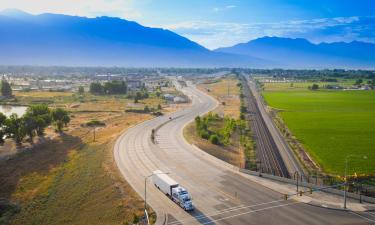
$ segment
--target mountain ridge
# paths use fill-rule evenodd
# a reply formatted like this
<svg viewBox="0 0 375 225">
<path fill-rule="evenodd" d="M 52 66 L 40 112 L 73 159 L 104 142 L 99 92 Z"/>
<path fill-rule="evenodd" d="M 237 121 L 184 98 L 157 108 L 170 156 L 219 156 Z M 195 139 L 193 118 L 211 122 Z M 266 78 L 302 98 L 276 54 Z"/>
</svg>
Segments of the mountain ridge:
<svg viewBox="0 0 375 225">
<path fill-rule="evenodd" d="M 231 67 L 264 68 L 306 68 L 317 69 L 322 68 L 375 69 L 375 44 L 357 41 L 347 42 L 322 43 L 316 44 L 302 38 L 264 37 L 229 47 L 219 48 L 212 51 L 197 43 L 166 29 L 143 26 L 136 22 L 114 17 L 103 16 L 94 18 L 48 13 L 34 15 L 18 10 L 11 9 L 0 11 L 0 49 L 4 52 L 0 56 L 0 64 L 7 65 L 38 65 L 71 66 L 116 66 L 139 67 Z"/>
<path fill-rule="evenodd" d="M 0 54 L 0 64 L 21 65 L 48 65 L 91 66 L 110 66 L 169 67 L 173 66 L 184 67 L 209 67 L 247 65 L 254 65 L 262 61 L 251 57 L 241 57 L 231 54 L 213 52 L 190 40 L 166 29 L 145 27 L 135 22 L 108 16 L 92 18 L 47 13 L 38 15 L 25 14 L 17 12 L 5 15 L 0 13 L 0 47 L 6 54 Z"/>
<path fill-rule="evenodd" d="M 367 42 L 354 41 L 348 42 L 336 42 L 328 43 L 324 42 L 317 44 L 315 44 L 305 39 L 301 38 L 267 37 L 267 36 L 244 43 L 240 43 L 230 47 L 219 48 L 214 50 L 216 52 L 223 52 L 261 58 L 269 62 L 275 62 L 269 67 L 281 66 L 279 67 L 294 68 L 354 68 L 375 68 L 375 44 Z"/>
</svg>

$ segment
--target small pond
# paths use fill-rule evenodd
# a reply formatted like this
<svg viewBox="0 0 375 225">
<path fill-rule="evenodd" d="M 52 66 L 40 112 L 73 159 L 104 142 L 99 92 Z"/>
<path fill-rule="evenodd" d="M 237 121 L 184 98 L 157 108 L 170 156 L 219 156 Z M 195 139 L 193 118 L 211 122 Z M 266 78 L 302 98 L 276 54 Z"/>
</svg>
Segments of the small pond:
<svg viewBox="0 0 375 225">
<path fill-rule="evenodd" d="M 15 113 L 20 117 L 26 112 L 27 108 L 26 106 L 20 106 L 4 105 L 0 105 L 0 111 L 8 117 L 13 113 Z"/>
</svg>

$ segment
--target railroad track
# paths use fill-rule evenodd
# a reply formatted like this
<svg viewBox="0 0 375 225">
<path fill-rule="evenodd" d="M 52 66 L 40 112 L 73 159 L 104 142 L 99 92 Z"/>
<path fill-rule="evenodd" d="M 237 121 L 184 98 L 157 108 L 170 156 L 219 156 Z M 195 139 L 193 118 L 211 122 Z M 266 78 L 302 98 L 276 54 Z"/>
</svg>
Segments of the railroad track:
<svg viewBox="0 0 375 225">
<path fill-rule="evenodd" d="M 259 170 L 265 172 L 274 174 L 278 176 L 285 177 L 290 177 L 289 173 L 282 158 L 275 142 L 269 130 L 264 121 L 254 97 L 251 93 L 249 86 L 246 79 L 242 75 L 241 78 L 243 84 L 243 88 L 245 99 L 245 103 L 248 113 L 248 118 L 252 128 L 256 143 L 256 151 L 257 159 L 260 163 Z"/>
</svg>

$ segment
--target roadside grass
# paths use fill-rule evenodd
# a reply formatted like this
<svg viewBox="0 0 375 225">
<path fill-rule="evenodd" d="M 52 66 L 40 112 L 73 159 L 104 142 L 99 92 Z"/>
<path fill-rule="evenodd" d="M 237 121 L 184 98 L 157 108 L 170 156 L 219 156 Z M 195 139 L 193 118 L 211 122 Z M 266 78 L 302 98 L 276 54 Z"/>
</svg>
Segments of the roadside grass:
<svg viewBox="0 0 375 225">
<path fill-rule="evenodd" d="M 82 102 L 73 101 L 62 104 L 70 111 L 72 118 L 70 125 L 63 135 L 41 144 L 30 150 L 20 153 L 8 160 L 0 162 L 0 198 L 5 198 L 21 206 L 20 212 L 14 215 L 9 224 L 131 224 L 135 216 L 139 217 L 143 215 L 143 202 L 119 173 L 113 157 L 113 145 L 118 136 L 129 127 L 152 117 L 148 114 L 125 113 L 124 110 L 130 100 L 120 96 L 97 96 L 87 95 Z M 93 143 L 93 128 L 82 125 L 94 119 L 105 122 L 105 127 L 96 128 L 96 141 Z M 164 100 L 153 98 L 146 103 L 162 104 Z M 151 212 L 151 219 L 155 222 L 155 214 Z M 46 100 L 50 97 L 42 97 Z"/>
<path fill-rule="evenodd" d="M 217 145 L 212 144 L 209 140 L 206 140 L 200 137 L 196 131 L 196 127 L 195 123 L 191 123 L 186 126 L 183 132 L 185 138 L 189 143 L 193 144 L 207 153 L 216 157 L 235 166 L 239 166 L 239 167 L 243 166 L 243 156 L 242 151 L 239 151 L 240 149 L 238 145 L 239 143 L 239 138 L 237 134 L 232 136 L 233 144 L 227 146 Z"/>
<path fill-rule="evenodd" d="M 240 91 L 238 86 L 237 88 L 238 79 L 233 76 L 228 76 L 228 77 L 221 79 L 217 82 L 206 84 L 202 84 L 198 85 L 198 88 L 203 91 L 217 99 L 219 103 L 219 105 L 213 112 L 220 114 L 223 114 L 230 117 L 235 119 L 239 118 L 240 112 L 240 100 L 239 95 Z M 229 96 L 228 93 L 228 88 L 229 90 Z"/>
<path fill-rule="evenodd" d="M 366 160 L 356 157 L 350 159 L 349 168 L 349 173 L 366 174 L 375 174 L 375 153 L 374 149 L 375 143 L 375 122 L 374 118 L 375 112 L 375 91 L 327 91 L 325 90 L 313 91 L 297 89 L 292 91 L 287 86 L 280 86 L 277 88 L 267 88 L 267 84 L 263 95 L 269 106 L 278 110 L 281 117 L 293 134 L 303 145 L 316 162 L 322 167 L 324 171 L 333 174 L 343 175 L 344 171 L 345 157 L 352 154 L 357 155 L 365 155 L 369 158 Z"/>
</svg>

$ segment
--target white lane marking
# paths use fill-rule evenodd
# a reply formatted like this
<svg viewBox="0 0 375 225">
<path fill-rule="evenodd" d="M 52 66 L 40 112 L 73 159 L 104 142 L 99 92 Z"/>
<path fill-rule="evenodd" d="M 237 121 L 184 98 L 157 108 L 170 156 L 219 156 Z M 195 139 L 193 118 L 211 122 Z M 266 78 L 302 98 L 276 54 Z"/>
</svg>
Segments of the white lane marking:
<svg viewBox="0 0 375 225">
<path fill-rule="evenodd" d="M 252 205 L 244 205 L 236 206 L 228 208 L 218 211 L 217 212 L 206 215 L 200 215 L 193 217 L 195 218 L 180 221 L 176 221 L 171 223 L 167 223 L 170 225 L 183 222 L 188 222 L 186 221 L 197 219 L 201 219 L 207 217 L 215 216 L 230 212 L 239 210 L 244 209 L 250 208 L 258 206 L 266 205 L 268 204 L 280 202 L 286 200 L 276 200 L 274 201 L 267 202 L 263 203 L 260 203 Z"/>
<path fill-rule="evenodd" d="M 352 211 L 350 211 L 350 213 L 362 218 L 367 221 L 372 222 L 374 222 L 375 224 L 375 220 L 373 220 L 364 216 Z"/>
<path fill-rule="evenodd" d="M 256 210 L 251 210 L 246 212 L 233 215 L 225 217 L 219 219 L 213 220 L 203 223 L 201 224 L 208 224 L 223 220 L 232 218 L 247 214 L 258 212 L 270 209 L 281 207 L 287 206 L 295 204 L 298 204 L 302 202 L 294 202 L 292 203 L 291 203 L 280 205 L 268 207 Z"/>
</svg>

